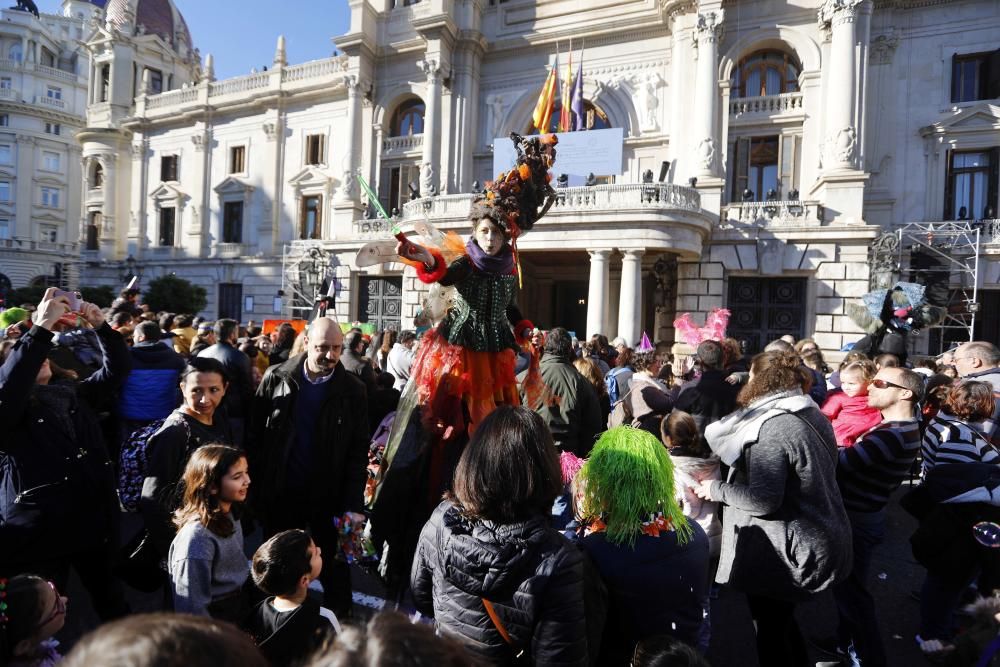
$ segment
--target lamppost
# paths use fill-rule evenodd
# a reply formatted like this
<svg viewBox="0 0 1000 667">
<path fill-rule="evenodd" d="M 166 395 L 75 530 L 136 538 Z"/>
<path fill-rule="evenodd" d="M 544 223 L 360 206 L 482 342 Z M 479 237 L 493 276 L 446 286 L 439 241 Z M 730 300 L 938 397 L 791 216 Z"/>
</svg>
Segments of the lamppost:
<svg viewBox="0 0 1000 667">
<path fill-rule="evenodd" d="M 131 282 L 134 277 L 136 285 L 141 281 L 143 274 L 143 269 L 132 255 L 129 255 L 119 266 L 118 270 L 120 283 L 126 284 Z M 135 285 L 131 285 L 133 288 Z"/>
</svg>

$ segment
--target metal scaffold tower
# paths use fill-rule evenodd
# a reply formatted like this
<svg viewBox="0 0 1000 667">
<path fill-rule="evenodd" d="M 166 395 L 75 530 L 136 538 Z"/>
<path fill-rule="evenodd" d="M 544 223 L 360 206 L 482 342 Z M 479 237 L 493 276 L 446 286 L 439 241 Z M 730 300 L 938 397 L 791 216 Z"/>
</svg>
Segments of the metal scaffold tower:
<svg viewBox="0 0 1000 667">
<path fill-rule="evenodd" d="M 946 350 L 952 343 L 973 340 L 976 315 L 978 309 L 977 296 L 981 229 L 977 221 L 946 221 L 942 222 L 918 222 L 905 224 L 895 232 L 898 239 L 897 262 L 902 280 L 924 284 L 928 288 L 925 296 L 930 304 L 944 307 L 946 312 L 942 323 L 928 329 L 928 353 L 938 354 Z M 911 348 L 921 343 L 911 336 L 910 344 Z"/>
<path fill-rule="evenodd" d="M 299 241 L 284 245 L 282 256 L 282 286 L 283 310 L 289 317 L 306 319 L 313 309 L 317 297 L 333 275 L 332 256 L 323 246 L 321 241 Z"/>
</svg>

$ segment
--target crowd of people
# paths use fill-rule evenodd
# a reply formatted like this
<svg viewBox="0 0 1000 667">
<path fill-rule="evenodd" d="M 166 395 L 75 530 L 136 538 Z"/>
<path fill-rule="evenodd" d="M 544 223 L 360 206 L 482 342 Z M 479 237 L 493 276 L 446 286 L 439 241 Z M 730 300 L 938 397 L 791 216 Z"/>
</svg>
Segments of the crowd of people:
<svg viewBox="0 0 1000 667">
<path fill-rule="evenodd" d="M 130 290 L 106 311 L 51 288 L 39 304 L 0 312 L 0 416 L 7 429 L 0 452 L 0 664 L 51 665 L 62 659 L 55 638 L 65 621 L 70 570 L 74 570 L 102 623 L 64 658 L 69 665 L 104 664 L 111 654 L 185 655 L 184 664 L 444 664 L 703 665 L 712 635 L 711 602 L 721 585 L 745 594 L 754 625 L 759 665 L 806 665 L 810 648 L 794 617 L 798 604 L 829 590 L 839 619 L 835 637 L 820 649 L 864 667 L 889 664 L 869 583 L 873 554 L 885 537 L 887 507 L 901 483 L 912 482 L 900 501 L 919 523 L 912 540 L 914 557 L 926 568 L 916 639 L 923 651 L 947 664 L 970 665 L 997 648 L 997 619 L 987 614 L 984 628 L 959 628 L 956 613 L 974 588 L 990 610 L 997 605 L 1000 511 L 990 493 L 1000 452 L 1000 351 L 990 342 L 971 342 L 910 369 L 891 355 L 848 354 L 833 373 L 812 340 L 774 340 L 748 361 L 735 339 L 703 340 L 688 360 L 674 359 L 665 344 L 642 350 L 597 335 L 581 343 L 561 326 L 540 332 L 527 322 L 504 368 L 520 367 L 516 388 L 537 372 L 548 400 L 504 396 L 494 407 L 455 423 L 468 431 L 428 518 L 416 526 L 408 599 L 438 630 L 386 612 L 358 625 L 352 600 L 350 556 L 365 525 L 379 439 L 391 427 L 402 392 L 417 382 L 434 335 L 387 331 L 373 337 L 320 316 L 298 334 L 287 323 L 268 336 L 251 324 L 146 311 Z M 132 615 L 125 586 L 163 593 L 163 615 Z M 142 527 L 133 535 L 123 530 L 125 515 Z M 249 534 L 259 535 L 260 548 L 249 550 Z"/>
</svg>

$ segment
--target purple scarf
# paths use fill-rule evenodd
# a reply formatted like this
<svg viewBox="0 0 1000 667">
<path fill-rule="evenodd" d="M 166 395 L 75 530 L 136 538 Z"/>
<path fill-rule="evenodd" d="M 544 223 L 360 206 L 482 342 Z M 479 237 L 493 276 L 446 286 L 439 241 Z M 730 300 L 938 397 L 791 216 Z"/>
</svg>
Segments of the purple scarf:
<svg viewBox="0 0 1000 667">
<path fill-rule="evenodd" d="M 476 269 L 490 274 L 511 274 L 514 270 L 513 254 L 509 244 L 505 241 L 499 253 L 493 256 L 489 255 L 476 243 L 474 239 L 470 239 L 466 245 L 466 250 L 469 257 Z"/>
</svg>

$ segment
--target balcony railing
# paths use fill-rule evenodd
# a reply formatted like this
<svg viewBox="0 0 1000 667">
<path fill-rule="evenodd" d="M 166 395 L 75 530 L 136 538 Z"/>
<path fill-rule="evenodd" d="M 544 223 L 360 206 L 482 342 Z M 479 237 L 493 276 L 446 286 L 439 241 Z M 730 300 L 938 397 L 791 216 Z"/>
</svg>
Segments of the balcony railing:
<svg viewBox="0 0 1000 667">
<path fill-rule="evenodd" d="M 267 87 L 270 80 L 269 72 L 262 72 L 229 79 L 221 82 L 210 84 L 210 96 L 219 96 L 247 92 Z"/>
<path fill-rule="evenodd" d="M 62 110 L 66 110 L 66 103 L 64 100 L 44 95 L 37 95 L 35 99 L 36 104 Z"/>
<path fill-rule="evenodd" d="M 412 151 L 418 151 L 422 149 L 423 141 L 423 134 L 415 134 L 406 136 L 390 137 L 384 138 L 382 144 L 382 150 L 383 154 L 391 154 L 406 153 Z"/>
<path fill-rule="evenodd" d="M 39 64 L 35 64 L 33 67 L 36 72 L 55 79 L 75 83 L 77 80 L 77 74 L 74 72 L 67 71 Z"/>
<path fill-rule="evenodd" d="M 234 258 L 242 256 L 246 254 L 247 245 L 240 243 L 219 243 L 217 246 L 216 253 L 219 258 Z"/>
<path fill-rule="evenodd" d="M 198 94 L 198 89 L 194 87 L 188 87 L 159 94 L 148 97 L 146 103 L 146 109 L 154 109 L 176 104 L 191 102 L 196 101 Z"/>
<path fill-rule="evenodd" d="M 795 92 L 776 95 L 739 98 L 730 99 L 730 115 L 737 117 L 747 115 L 768 115 L 799 112 L 803 111 L 803 92 Z"/>
<path fill-rule="evenodd" d="M 0 87 L 0 99 L 4 100 L 19 101 L 21 98 L 19 90 L 7 87 Z"/>
<path fill-rule="evenodd" d="M 292 82 L 319 76 L 324 76 L 344 71 L 344 62 L 338 58 L 322 59 L 291 66 L 284 69 L 282 73 L 282 80 L 285 82 Z"/>
<path fill-rule="evenodd" d="M 374 219 L 366 219 L 354 220 L 352 224 L 353 237 L 357 239 L 366 239 L 364 240 L 389 238 L 391 235 L 391 229 L 392 223 L 380 218 Z"/>
<path fill-rule="evenodd" d="M 55 254 L 68 255 L 77 253 L 78 244 L 74 243 L 51 242 L 19 238 L 11 239 L 0 239 L 0 249 L 11 249 L 19 251 L 37 251 Z"/>
<path fill-rule="evenodd" d="M 797 200 L 777 200 L 733 203 L 728 205 L 723 216 L 724 224 L 732 225 L 733 223 L 765 225 L 769 226 L 778 225 L 798 226 L 803 225 L 820 225 L 820 206 L 817 202 L 805 201 Z"/>
</svg>

